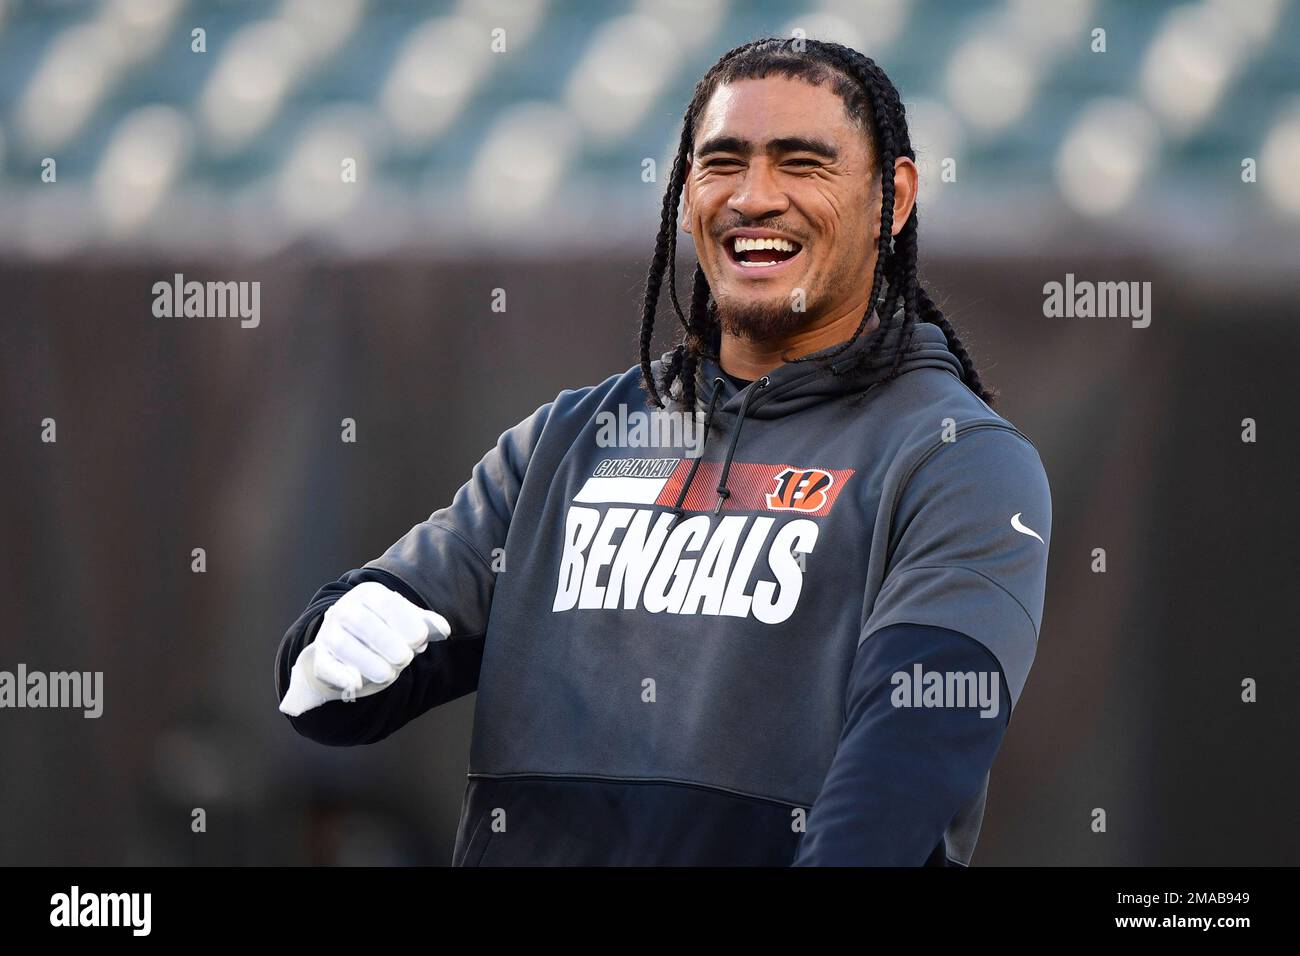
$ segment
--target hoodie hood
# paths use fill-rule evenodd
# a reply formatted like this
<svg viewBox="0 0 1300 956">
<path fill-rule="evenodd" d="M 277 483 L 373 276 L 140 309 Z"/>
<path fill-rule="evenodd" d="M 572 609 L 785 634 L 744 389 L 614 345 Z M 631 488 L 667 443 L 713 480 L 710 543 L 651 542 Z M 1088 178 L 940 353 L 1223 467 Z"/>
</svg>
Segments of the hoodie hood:
<svg viewBox="0 0 1300 956">
<path fill-rule="evenodd" d="M 697 408 L 706 411 L 719 378 L 722 382 L 714 416 L 742 416 L 762 420 L 778 419 L 843 395 L 863 391 L 888 377 L 898 351 L 902 314 L 900 308 L 886 331 L 881 351 L 866 367 L 849 372 L 843 371 L 863 352 L 870 349 L 876 340 L 876 333 L 862 335 L 829 365 L 817 360 L 840 346 L 833 346 L 811 355 L 807 360 L 784 363 L 766 374 L 767 384 L 763 387 L 738 388 L 724 375 L 718 362 L 708 358 L 702 359 L 696 369 Z M 949 349 L 943 332 L 935 323 L 919 322 L 914 325 L 899 374 L 921 368 L 949 369 L 960 381 L 962 375 L 962 365 Z M 672 396 L 681 401 L 680 385 L 674 384 Z"/>
<path fill-rule="evenodd" d="M 848 370 L 863 351 L 871 349 L 877 334 L 863 335 L 830 363 L 811 361 L 787 362 L 741 389 L 726 377 L 717 361 L 705 357 L 696 369 L 696 407 L 704 406 L 702 453 L 694 460 L 671 510 L 679 520 L 684 512 L 684 503 L 708 450 L 711 431 L 721 419 L 734 419 L 734 427 L 726 427 L 728 434 L 713 514 L 719 514 L 732 493 L 728 483 L 731 469 L 745 419 L 774 420 L 809 408 L 846 394 L 862 392 L 887 378 L 899 351 L 902 314 L 901 305 L 885 332 L 879 355 L 859 369 Z M 940 368 L 950 370 L 960 381 L 962 373 L 960 362 L 949 350 L 943 330 L 931 323 L 915 323 L 900 368 L 900 374 L 920 368 Z M 811 355 L 824 357 L 839 346 L 832 346 Z M 681 389 L 675 382 L 672 398 L 681 402 Z"/>
</svg>

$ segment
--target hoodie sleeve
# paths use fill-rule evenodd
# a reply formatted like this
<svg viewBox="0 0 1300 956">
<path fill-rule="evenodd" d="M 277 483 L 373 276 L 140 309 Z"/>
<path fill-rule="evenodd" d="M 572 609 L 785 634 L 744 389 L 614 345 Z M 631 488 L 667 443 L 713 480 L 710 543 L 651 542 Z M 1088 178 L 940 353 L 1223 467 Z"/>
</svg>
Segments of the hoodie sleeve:
<svg viewBox="0 0 1300 956">
<path fill-rule="evenodd" d="M 426 710 L 476 690 L 496 571 L 528 465 L 553 408 L 553 401 L 501 435 L 495 446 L 478 463 L 451 503 L 414 527 L 376 559 L 321 588 L 282 639 L 275 664 L 278 699 L 283 700 L 293 665 L 302 649 L 314 639 L 326 609 L 362 581 L 380 581 L 419 606 L 442 614 L 452 626 L 450 639 L 429 644 L 385 691 L 351 701 L 330 701 L 289 721 L 300 734 L 329 745 L 365 744 L 381 740 Z"/>
<path fill-rule="evenodd" d="M 863 628 L 845 696 L 845 724 L 823 787 L 811 811 L 795 865 L 915 865 L 937 861 L 949 823 L 980 794 L 1035 654 L 1044 597 L 1052 505 L 1045 473 L 1033 445 L 1010 428 L 977 426 L 958 432 L 957 441 L 928 449 L 901 490 L 891 524 L 891 551 L 885 578 Z M 939 707 L 924 704 L 925 675 L 937 673 L 946 684 L 953 675 L 971 675 L 993 692 L 980 694 L 977 707 L 941 700 Z"/>
<path fill-rule="evenodd" d="M 794 866 L 910 866 L 944 862 L 944 834 L 950 822 L 981 793 L 1009 720 L 1010 700 L 1004 681 L 986 681 L 987 692 L 975 707 L 901 707 L 903 682 L 893 675 L 912 675 L 918 665 L 926 672 L 1001 675 L 996 662 L 985 648 L 965 635 L 939 628 L 897 623 L 881 630 L 859 648 L 849 681 L 848 713 L 831 767 L 809 815 Z"/>
<path fill-rule="evenodd" d="M 1036 651 L 1044 601 L 1052 515 L 1048 480 L 1036 450 L 1028 440 L 1008 426 L 979 423 L 958 430 L 956 441 L 940 443 L 926 451 L 901 490 L 891 520 L 890 552 L 885 577 L 859 636 L 859 645 L 890 624 L 910 623 L 940 627 L 971 637 L 991 653 L 1004 672 L 1013 705 L 1018 701 Z"/>
</svg>

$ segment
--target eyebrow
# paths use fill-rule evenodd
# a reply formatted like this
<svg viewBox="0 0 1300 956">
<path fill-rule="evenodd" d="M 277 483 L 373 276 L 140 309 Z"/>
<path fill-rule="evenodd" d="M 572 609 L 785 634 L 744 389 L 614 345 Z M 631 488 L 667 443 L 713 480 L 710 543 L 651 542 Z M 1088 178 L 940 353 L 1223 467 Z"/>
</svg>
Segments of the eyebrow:
<svg viewBox="0 0 1300 956">
<path fill-rule="evenodd" d="M 794 152 L 805 152 L 815 154 L 829 160 L 836 160 L 839 155 L 837 148 L 826 141 L 804 136 L 790 136 L 768 140 L 765 151 L 770 155 Z M 723 152 L 736 153 L 748 156 L 756 150 L 751 141 L 733 135 L 718 135 L 707 140 L 696 150 L 695 155 L 701 157 L 709 154 Z"/>
</svg>

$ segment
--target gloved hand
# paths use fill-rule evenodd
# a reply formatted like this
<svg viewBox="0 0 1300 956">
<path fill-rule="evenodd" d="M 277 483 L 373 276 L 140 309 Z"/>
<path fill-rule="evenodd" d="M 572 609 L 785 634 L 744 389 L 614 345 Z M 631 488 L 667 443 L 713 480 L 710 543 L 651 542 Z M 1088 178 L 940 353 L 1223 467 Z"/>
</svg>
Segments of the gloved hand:
<svg viewBox="0 0 1300 956">
<path fill-rule="evenodd" d="M 325 614 L 314 642 L 303 648 L 292 669 L 290 685 L 278 710 L 290 716 L 298 716 L 330 700 L 358 698 L 380 692 L 392 684 L 430 640 L 445 640 L 452 630 L 446 619 L 433 611 L 425 611 L 378 582 L 363 582 L 342 596 Z"/>
</svg>

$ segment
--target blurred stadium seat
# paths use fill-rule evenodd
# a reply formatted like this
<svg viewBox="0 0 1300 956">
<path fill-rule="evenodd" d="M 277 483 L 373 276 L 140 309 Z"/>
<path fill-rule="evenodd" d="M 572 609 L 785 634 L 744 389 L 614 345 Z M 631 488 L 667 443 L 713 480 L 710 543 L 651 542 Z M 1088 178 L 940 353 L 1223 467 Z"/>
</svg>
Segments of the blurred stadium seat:
<svg viewBox="0 0 1300 956">
<path fill-rule="evenodd" d="M 562 0 L 471 0 L 430 4 L 384 0 L 288 0 L 279 4 L 245 2 L 0 0 L 0 249 L 43 256 L 125 247 L 268 253 L 305 238 L 346 253 L 372 254 L 411 244 L 437 254 L 484 243 L 525 250 L 540 240 L 594 249 L 644 233 L 662 189 L 642 176 L 646 159 L 664 172 L 693 83 L 723 49 L 768 32 L 844 40 L 882 61 L 898 83 L 914 115 L 930 238 L 958 246 L 1004 234 L 1031 247 L 1046 234 L 1104 242 L 1085 227 L 1091 219 L 1120 221 L 1140 240 L 1170 236 L 1182 244 L 1229 242 L 1219 229 L 1187 227 L 1240 191 L 1243 158 L 1259 160 L 1259 183 L 1250 202 L 1262 256 L 1276 247 L 1270 236 L 1300 228 L 1296 51 L 1300 49 L 1300 14 L 1284 0 L 1125 3 L 1079 0 L 948 3 L 903 0 L 566 2 Z M 59 191 L 40 180 L 45 157 L 56 159 Z M 941 181 L 936 163 L 954 159 L 957 184 Z M 357 182 L 343 182 L 338 171 L 344 158 L 356 160 Z M 205 53 L 191 50 L 194 30 L 204 30 Z M 1105 29 L 1105 53 L 1093 51 L 1097 27 Z M 1170 198 L 1201 196 L 1200 211 Z"/>
</svg>

